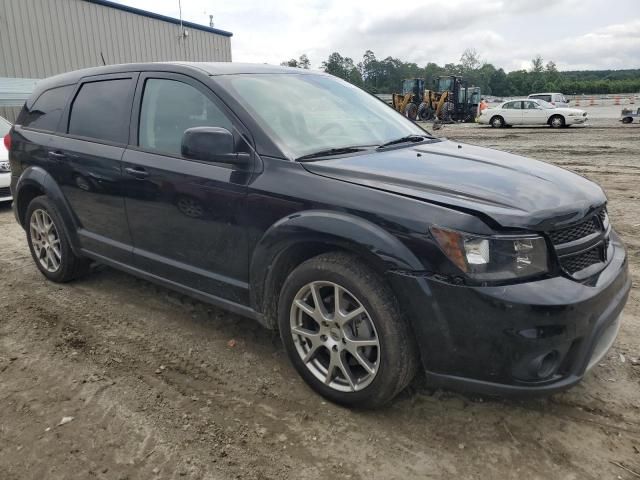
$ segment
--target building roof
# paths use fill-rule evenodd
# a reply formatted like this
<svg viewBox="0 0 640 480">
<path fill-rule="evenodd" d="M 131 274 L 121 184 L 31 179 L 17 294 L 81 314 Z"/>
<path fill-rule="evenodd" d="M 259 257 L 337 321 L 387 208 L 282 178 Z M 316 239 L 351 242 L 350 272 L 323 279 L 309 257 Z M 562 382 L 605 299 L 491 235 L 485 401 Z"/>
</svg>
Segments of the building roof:
<svg viewBox="0 0 640 480">
<path fill-rule="evenodd" d="M 92 3 L 119 10 L 139 15 L 158 20 L 180 25 L 181 21 L 178 19 L 131 7 L 108 0 L 84 0 Z M 230 32 L 190 22 L 182 21 L 182 26 L 228 37 L 234 35 Z"/>
</svg>

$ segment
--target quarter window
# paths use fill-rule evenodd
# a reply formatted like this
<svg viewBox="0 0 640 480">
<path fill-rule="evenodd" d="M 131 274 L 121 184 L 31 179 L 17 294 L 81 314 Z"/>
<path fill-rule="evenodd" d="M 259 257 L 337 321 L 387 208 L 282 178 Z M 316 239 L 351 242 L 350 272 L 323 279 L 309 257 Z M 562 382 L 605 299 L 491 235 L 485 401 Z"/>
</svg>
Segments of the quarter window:
<svg viewBox="0 0 640 480">
<path fill-rule="evenodd" d="M 197 89 L 190 85 L 179 81 L 164 79 L 147 79 L 145 86 L 140 113 L 139 132 L 139 147 L 177 156 L 181 155 L 181 143 L 184 132 L 189 128 L 205 126 L 232 129 L 232 124 L 222 111 L 205 95 Z"/>
<path fill-rule="evenodd" d="M 30 107 L 26 103 L 17 120 L 16 123 L 25 127 L 52 132 L 56 131 L 56 129 L 67 101 L 76 85 L 69 85 L 51 89 L 42 93 Z"/>
<path fill-rule="evenodd" d="M 117 79 L 84 83 L 80 89 L 73 103 L 70 115 L 68 133 L 74 135 L 121 144 L 127 144 L 131 106 L 130 93 L 132 86 L 132 79 Z"/>
</svg>

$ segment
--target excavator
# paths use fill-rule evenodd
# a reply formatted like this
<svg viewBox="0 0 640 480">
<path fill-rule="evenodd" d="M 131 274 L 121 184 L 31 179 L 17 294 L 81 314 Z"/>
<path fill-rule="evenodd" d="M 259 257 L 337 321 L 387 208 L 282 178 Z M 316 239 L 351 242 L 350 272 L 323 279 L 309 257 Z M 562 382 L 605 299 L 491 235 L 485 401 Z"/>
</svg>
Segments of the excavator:
<svg viewBox="0 0 640 480">
<path fill-rule="evenodd" d="M 398 112 L 402 113 L 412 120 L 431 121 L 437 121 L 443 123 L 466 122 L 474 121 L 478 113 L 478 106 L 480 102 L 480 87 L 468 87 L 461 76 L 450 75 L 437 77 L 434 90 L 425 89 L 425 80 L 417 78 L 402 80 L 402 93 L 392 93 L 392 105 Z"/>
</svg>

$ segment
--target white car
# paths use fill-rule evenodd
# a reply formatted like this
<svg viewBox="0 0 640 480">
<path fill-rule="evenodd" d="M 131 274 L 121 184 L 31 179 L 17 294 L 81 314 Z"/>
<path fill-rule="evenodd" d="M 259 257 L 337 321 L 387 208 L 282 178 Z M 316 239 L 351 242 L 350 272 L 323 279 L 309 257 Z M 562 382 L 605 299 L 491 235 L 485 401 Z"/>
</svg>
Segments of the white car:
<svg viewBox="0 0 640 480">
<path fill-rule="evenodd" d="M 555 93 L 535 93 L 528 96 L 529 99 L 534 99 L 543 100 L 557 107 L 569 107 L 569 100 L 561 93 Z"/>
<path fill-rule="evenodd" d="M 543 100 L 525 99 L 517 99 L 504 102 L 494 108 L 488 108 L 483 110 L 477 120 L 481 124 L 488 124 L 496 128 L 515 125 L 548 125 L 554 128 L 568 127 L 572 125 L 583 124 L 587 121 L 587 113 L 583 110 L 572 108 L 559 108 Z"/>
<path fill-rule="evenodd" d="M 0 202 L 11 201 L 12 199 L 10 188 L 11 173 L 8 158 L 8 151 L 3 141 L 0 145 Z M 4 138 L 8 133 L 12 124 L 2 117 L 0 117 L 0 138 Z"/>
</svg>

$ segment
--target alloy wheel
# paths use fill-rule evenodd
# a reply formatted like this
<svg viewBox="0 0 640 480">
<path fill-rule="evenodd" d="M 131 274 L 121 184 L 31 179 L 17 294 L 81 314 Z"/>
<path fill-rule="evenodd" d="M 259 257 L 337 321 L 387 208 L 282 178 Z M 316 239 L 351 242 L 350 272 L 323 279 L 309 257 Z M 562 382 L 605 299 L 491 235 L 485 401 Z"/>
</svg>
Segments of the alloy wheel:
<svg viewBox="0 0 640 480">
<path fill-rule="evenodd" d="M 37 258 L 42 267 L 49 272 L 54 273 L 59 269 L 62 261 L 61 244 L 59 235 L 55 225 L 48 213 L 42 209 L 37 209 L 32 212 L 30 223 L 30 232 L 32 247 Z"/>
<path fill-rule="evenodd" d="M 352 392 L 361 390 L 366 387 L 374 380 L 380 366 L 380 342 L 373 321 L 363 305 L 353 294 L 343 287 L 333 282 L 319 281 L 309 283 L 300 289 L 294 298 L 290 312 L 290 329 L 297 352 L 306 368 L 319 380 L 332 389 L 343 392 Z"/>
<path fill-rule="evenodd" d="M 551 121 L 552 127 L 557 128 L 561 127 L 564 123 L 562 119 L 559 117 L 554 117 Z"/>
</svg>

